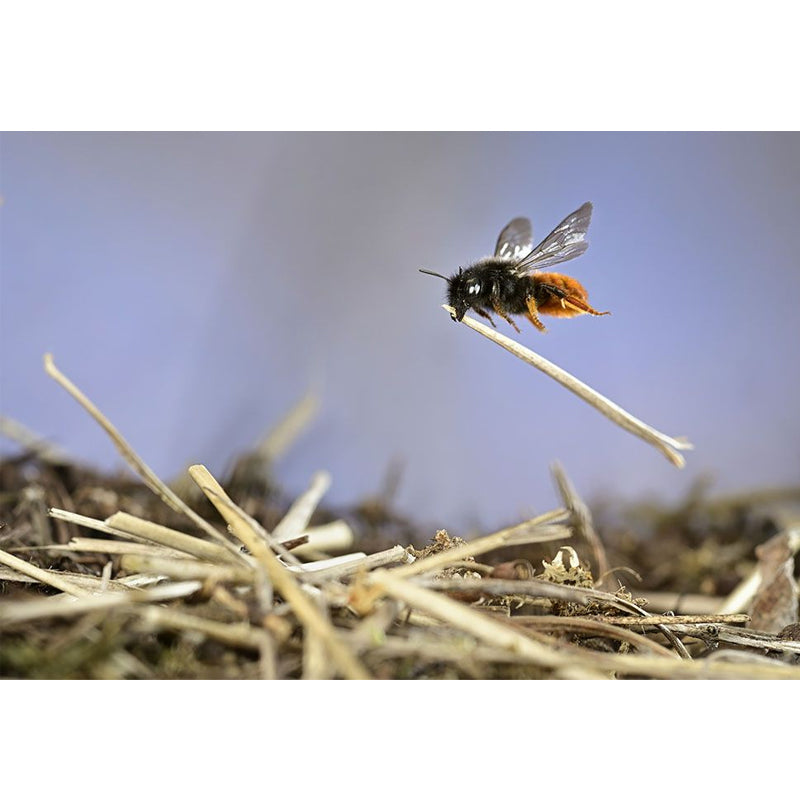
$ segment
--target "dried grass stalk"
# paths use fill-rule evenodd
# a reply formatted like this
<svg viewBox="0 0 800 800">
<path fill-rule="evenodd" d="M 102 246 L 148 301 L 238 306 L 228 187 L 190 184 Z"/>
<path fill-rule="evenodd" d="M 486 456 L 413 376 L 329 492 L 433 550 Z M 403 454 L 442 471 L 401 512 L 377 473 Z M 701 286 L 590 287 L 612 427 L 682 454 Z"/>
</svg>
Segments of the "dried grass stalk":
<svg viewBox="0 0 800 800">
<path fill-rule="evenodd" d="M 674 653 L 656 642 L 639 633 L 610 624 L 603 619 L 591 618 L 585 616 L 565 617 L 547 615 L 545 616 L 517 616 L 513 618 L 513 624 L 523 626 L 530 626 L 538 630 L 542 629 L 575 633 L 580 633 L 614 639 L 625 642 L 632 645 L 641 651 L 648 651 L 669 658 L 674 659 Z"/>
<path fill-rule="evenodd" d="M 16 420 L 4 415 L 0 415 L 0 435 L 18 443 L 26 450 L 34 454 L 44 462 L 55 465 L 74 463 L 67 453 L 58 446 L 47 441 Z"/>
<path fill-rule="evenodd" d="M 570 513 L 572 523 L 577 534 L 585 538 L 592 550 L 594 556 L 596 568 L 595 574 L 599 578 L 594 582 L 596 586 L 602 585 L 609 575 L 609 565 L 604 546 L 593 525 L 591 513 L 588 507 L 580 496 L 561 465 L 557 462 L 552 465 L 551 469 L 563 501 Z"/>
<path fill-rule="evenodd" d="M 268 433 L 256 447 L 255 454 L 266 466 L 273 463 L 286 453 L 294 442 L 311 423 L 319 412 L 320 402 L 317 391 L 310 389 Z"/>
<path fill-rule="evenodd" d="M 302 677 L 306 680 L 328 680 L 336 676 L 324 639 L 309 629 L 306 634 L 307 638 L 303 651 L 303 662 Z M 315 604 L 320 615 L 330 624 L 330 617 L 328 608 L 319 590 L 315 590 L 312 600 Z"/>
<path fill-rule="evenodd" d="M 676 451 L 693 449 L 693 445 L 684 438 L 672 438 L 658 431 L 632 415 L 566 371 L 514 340 L 475 320 L 468 316 L 464 316 L 461 322 L 502 347 L 526 363 L 540 370 L 591 405 L 621 427 L 652 445 L 677 467 L 682 468 L 685 463 L 683 456 Z M 452 315 L 455 311 L 448 305 L 442 307 Z"/>
<path fill-rule="evenodd" d="M 92 592 L 78 585 L 68 578 L 54 571 L 42 569 L 7 552 L 0 550 L 0 563 L 20 573 L 59 590 L 74 597 L 84 597 L 91 596 Z"/>
<path fill-rule="evenodd" d="M 0 605 L 0 626 L 20 623 L 47 618 L 65 618 L 140 603 L 161 602 L 189 596 L 195 593 L 203 587 L 201 581 L 189 581 L 163 585 L 148 589 L 134 589 L 123 592 L 108 593 L 83 597 L 71 597 L 63 595 L 56 597 L 7 602 Z"/>
<path fill-rule="evenodd" d="M 566 666 L 570 659 L 565 657 L 554 649 L 543 645 L 507 626 L 490 618 L 471 607 L 397 576 L 403 567 L 393 570 L 377 569 L 368 578 L 369 586 L 401 601 L 414 608 L 470 634 L 480 641 L 497 647 L 511 649 L 531 663 L 546 667 Z"/>
<path fill-rule="evenodd" d="M 75 588 L 86 590 L 86 596 L 95 596 L 103 590 L 103 580 L 100 576 L 66 571 L 61 571 L 54 573 L 46 569 L 45 571 L 49 577 L 55 576 L 65 581 L 69 581 Z M 12 569 L 8 569 L 0 566 L 0 581 L 6 581 L 26 584 L 43 582 L 35 578 Z M 106 591 L 126 591 L 128 587 L 123 579 L 121 580 L 110 580 L 105 588 Z M 63 595 L 57 595 L 46 599 L 52 600 Z M 37 548 L 51 550 L 50 547 Z M 4 601 L 0 600 L 0 604 Z"/>
<path fill-rule="evenodd" d="M 48 515 L 54 519 L 101 532 L 110 535 L 115 535 L 116 532 L 104 521 L 59 508 L 48 508 Z"/>
<path fill-rule="evenodd" d="M 428 579 L 425 584 L 434 590 L 481 594 L 502 597 L 525 596 L 550 598 L 568 602 L 587 604 L 591 601 L 598 601 L 620 610 L 628 612 L 646 619 L 650 615 L 644 609 L 632 602 L 597 589 L 560 584 L 542 580 L 508 580 L 488 578 L 478 580 L 468 579 L 456 580 Z M 658 629 L 667 637 L 681 657 L 688 659 L 690 656 L 683 644 L 667 626 L 657 625 Z"/>
<path fill-rule="evenodd" d="M 321 499 L 329 487 L 331 482 L 330 476 L 327 472 L 321 471 L 313 475 L 310 487 L 294 501 L 283 518 L 272 531 L 272 536 L 275 541 L 283 543 L 299 537 L 306 529 L 309 521 Z"/>
<path fill-rule="evenodd" d="M 166 556 L 187 559 L 192 557 L 165 547 L 136 542 L 99 539 L 88 537 L 74 537 L 70 542 L 64 545 L 51 545 L 35 549 L 44 549 L 57 552 L 82 552 L 113 555 L 135 555 L 161 557 Z"/>
<path fill-rule="evenodd" d="M 77 386 L 56 368 L 52 355 L 48 353 L 44 357 L 45 372 L 67 391 L 95 420 L 102 427 L 133 471 L 140 476 L 146 485 L 171 508 L 186 515 L 202 530 L 232 552 L 236 552 L 236 548 L 218 531 L 204 519 L 194 511 L 169 488 L 138 455 L 107 418 Z"/>
<path fill-rule="evenodd" d="M 292 607 L 299 620 L 324 641 L 331 658 L 345 677 L 359 679 L 367 679 L 371 676 L 353 653 L 337 635 L 334 628 L 319 612 L 310 598 L 302 589 L 291 572 L 284 566 L 266 545 L 257 531 L 249 525 L 248 518 L 230 499 L 208 470 L 203 465 L 195 465 L 189 468 L 189 473 L 226 521 L 234 534 L 251 552 L 264 569 L 275 588 Z"/>
<path fill-rule="evenodd" d="M 621 674 L 678 680 L 693 679 L 769 680 L 773 679 L 792 680 L 800 680 L 800 670 L 788 665 L 776 663 L 758 665 L 712 661 L 708 659 L 696 660 L 676 660 L 646 655 L 606 654 L 595 652 L 586 652 L 585 657 L 587 664 L 611 670 Z"/>
<path fill-rule="evenodd" d="M 463 545 L 455 546 L 436 554 L 392 570 L 392 574 L 399 577 L 407 577 L 441 569 L 451 563 L 491 551 L 505 546 L 536 543 L 563 539 L 571 537 L 571 531 L 567 528 L 555 523 L 565 517 L 566 512 L 561 508 L 539 516 L 520 524 L 471 541 Z"/>
<path fill-rule="evenodd" d="M 112 533 L 121 531 L 141 539 L 191 555 L 197 558 L 216 563 L 220 562 L 241 564 L 242 558 L 237 552 L 236 556 L 227 548 L 172 529 L 168 527 L 145 520 L 124 512 L 116 512 L 105 521 Z"/>
<path fill-rule="evenodd" d="M 152 627 L 182 631 L 196 632 L 226 644 L 259 651 L 270 636 L 266 630 L 255 628 L 246 623 L 233 623 L 213 621 L 182 612 L 160 607 L 147 606 L 130 609 L 130 613 L 136 614 L 143 622 Z"/>
<path fill-rule="evenodd" d="M 310 528 L 305 528 L 304 533 L 308 538 L 308 542 L 291 550 L 295 555 L 305 557 L 315 552 L 326 552 L 347 550 L 353 546 L 354 540 L 354 534 L 352 529 L 344 520 L 337 520 L 330 523 Z M 278 541 L 287 541 L 282 539 Z"/>
<path fill-rule="evenodd" d="M 340 580 L 363 571 L 367 571 L 394 563 L 407 563 L 411 557 L 401 545 L 397 545 L 387 550 L 368 555 L 361 554 L 360 558 L 344 563 L 340 562 L 336 565 L 324 566 L 334 560 L 305 565 L 301 568 L 289 567 L 293 571 L 301 571 L 300 576 L 304 583 L 319 584 L 327 582 Z"/>
<path fill-rule="evenodd" d="M 163 576 L 178 580 L 198 580 L 220 582 L 231 582 L 248 585 L 252 585 L 254 581 L 254 572 L 243 567 L 226 566 L 204 563 L 192 558 L 172 558 L 161 556 L 156 556 L 133 554 L 123 555 L 120 566 L 127 571 L 145 573 Z"/>
</svg>

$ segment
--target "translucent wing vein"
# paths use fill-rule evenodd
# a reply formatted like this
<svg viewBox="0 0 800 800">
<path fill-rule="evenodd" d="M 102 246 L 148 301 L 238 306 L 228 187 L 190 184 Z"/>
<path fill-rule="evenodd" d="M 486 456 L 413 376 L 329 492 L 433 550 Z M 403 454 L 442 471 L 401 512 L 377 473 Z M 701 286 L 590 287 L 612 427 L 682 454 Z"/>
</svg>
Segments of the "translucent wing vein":
<svg viewBox="0 0 800 800">
<path fill-rule="evenodd" d="M 525 256 L 520 259 L 515 268 L 515 272 L 520 275 L 526 274 L 532 271 L 568 261 L 582 254 L 588 247 L 586 236 L 591 219 L 592 204 L 587 202 L 574 212 L 566 217 L 548 236 Z"/>
</svg>

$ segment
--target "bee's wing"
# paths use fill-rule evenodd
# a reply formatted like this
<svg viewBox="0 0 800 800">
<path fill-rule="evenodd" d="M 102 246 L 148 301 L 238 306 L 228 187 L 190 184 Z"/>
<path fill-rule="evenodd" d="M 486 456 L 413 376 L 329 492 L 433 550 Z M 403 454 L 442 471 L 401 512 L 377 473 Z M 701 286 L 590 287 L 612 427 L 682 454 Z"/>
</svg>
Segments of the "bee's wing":
<svg viewBox="0 0 800 800">
<path fill-rule="evenodd" d="M 591 220 L 592 204 L 587 202 L 563 220 L 543 241 L 534 248 L 515 265 L 514 272 L 519 275 L 523 275 L 535 270 L 550 266 L 570 260 L 582 254 L 587 248 L 586 234 Z"/>
<path fill-rule="evenodd" d="M 531 223 L 529 219 L 522 217 L 517 217 L 507 224 L 498 237 L 494 255 L 498 257 L 512 259 L 516 261 L 526 257 L 531 251 L 533 247 Z"/>
</svg>

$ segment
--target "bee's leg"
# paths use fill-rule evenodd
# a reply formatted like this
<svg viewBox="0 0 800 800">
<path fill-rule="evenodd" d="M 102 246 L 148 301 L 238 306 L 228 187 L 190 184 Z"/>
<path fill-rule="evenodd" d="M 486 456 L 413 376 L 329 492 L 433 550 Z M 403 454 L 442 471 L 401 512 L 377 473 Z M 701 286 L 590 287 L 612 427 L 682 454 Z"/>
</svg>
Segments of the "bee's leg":
<svg viewBox="0 0 800 800">
<path fill-rule="evenodd" d="M 520 333 L 520 330 L 513 320 L 501 309 L 497 301 L 493 299 L 493 308 L 495 312 L 501 317 L 519 333 Z"/>
<path fill-rule="evenodd" d="M 587 313 L 596 316 L 608 315 L 612 312 L 599 312 L 583 300 L 566 292 L 558 287 L 547 284 L 543 284 L 538 288 L 559 301 L 563 309 L 569 309 L 579 313 Z"/>
<path fill-rule="evenodd" d="M 547 330 L 545 326 L 541 321 L 538 315 L 538 309 L 536 301 L 534 297 L 530 296 L 527 300 L 528 313 L 525 315 L 529 320 L 539 331 L 544 333 Z"/>
<path fill-rule="evenodd" d="M 479 315 L 489 320 L 490 324 L 496 329 L 496 325 L 491 317 L 488 313 L 477 307 L 473 307 L 473 310 Z"/>
</svg>

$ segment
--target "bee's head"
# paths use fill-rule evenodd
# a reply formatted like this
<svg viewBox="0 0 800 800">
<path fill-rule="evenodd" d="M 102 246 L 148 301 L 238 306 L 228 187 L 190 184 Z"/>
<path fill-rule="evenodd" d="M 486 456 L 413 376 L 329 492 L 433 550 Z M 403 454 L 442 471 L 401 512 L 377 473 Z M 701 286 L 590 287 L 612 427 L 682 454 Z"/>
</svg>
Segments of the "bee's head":
<svg viewBox="0 0 800 800">
<path fill-rule="evenodd" d="M 458 273 L 448 280 L 448 301 L 454 310 L 453 320 L 461 321 L 466 311 L 477 304 L 481 291 L 481 283 L 472 270 L 465 271 L 460 268 Z"/>
<path fill-rule="evenodd" d="M 468 309 L 475 305 L 482 289 L 480 282 L 471 270 L 464 271 L 463 268 L 459 268 L 458 272 L 449 278 L 438 273 L 423 269 L 419 271 L 444 279 L 448 284 L 447 294 L 448 304 L 455 310 L 451 317 L 455 321 L 461 321 Z"/>
</svg>

